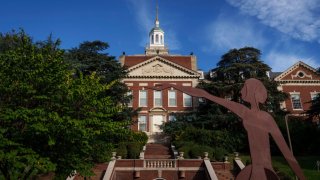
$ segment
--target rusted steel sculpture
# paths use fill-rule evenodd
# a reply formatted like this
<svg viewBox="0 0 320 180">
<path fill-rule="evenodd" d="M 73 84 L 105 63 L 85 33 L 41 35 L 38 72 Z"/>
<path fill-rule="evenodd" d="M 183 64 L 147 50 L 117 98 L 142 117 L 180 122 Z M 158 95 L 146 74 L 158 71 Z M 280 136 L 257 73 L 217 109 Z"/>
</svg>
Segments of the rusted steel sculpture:
<svg viewBox="0 0 320 180">
<path fill-rule="evenodd" d="M 225 107 L 240 117 L 247 132 L 250 150 L 252 164 L 245 167 L 238 175 L 235 179 L 244 180 L 264 180 L 279 179 L 272 166 L 269 138 L 269 133 L 279 148 L 291 168 L 299 179 L 304 180 L 305 178 L 299 165 L 292 153 L 289 149 L 279 129 L 272 116 L 268 113 L 259 109 L 259 103 L 265 103 L 267 96 L 267 91 L 263 84 L 259 80 L 251 78 L 251 79 L 246 80 L 244 86 L 241 91 L 242 99 L 251 104 L 251 109 L 239 103 L 214 96 L 205 91 L 206 90 L 191 87 L 179 86 L 171 84 L 163 84 L 160 86 L 152 87 L 152 89 L 161 90 L 171 88 L 181 91 L 191 96 L 205 98 Z"/>
</svg>

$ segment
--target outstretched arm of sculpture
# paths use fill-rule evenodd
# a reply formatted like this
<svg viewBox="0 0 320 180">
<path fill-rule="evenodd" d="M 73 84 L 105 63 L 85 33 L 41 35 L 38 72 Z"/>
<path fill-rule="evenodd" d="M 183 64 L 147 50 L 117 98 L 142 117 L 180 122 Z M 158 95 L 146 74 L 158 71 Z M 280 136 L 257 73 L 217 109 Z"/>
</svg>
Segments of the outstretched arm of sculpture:
<svg viewBox="0 0 320 180">
<path fill-rule="evenodd" d="M 206 90 L 196 88 L 183 86 L 179 86 L 171 84 L 163 84 L 160 86 L 154 87 L 151 89 L 161 90 L 166 89 L 173 88 L 189 95 L 194 97 L 198 97 L 205 98 L 216 103 L 221 105 L 225 107 L 240 117 L 243 117 L 243 115 L 248 109 L 248 108 L 241 104 L 222 98 L 214 96 L 205 91 Z"/>
<path fill-rule="evenodd" d="M 271 116 L 270 117 L 271 119 L 269 120 L 270 124 L 269 130 L 270 128 L 270 133 L 275 142 L 285 158 L 289 165 L 296 175 L 300 180 L 304 180 L 306 179 L 298 163 L 286 143 L 277 125 Z"/>
</svg>

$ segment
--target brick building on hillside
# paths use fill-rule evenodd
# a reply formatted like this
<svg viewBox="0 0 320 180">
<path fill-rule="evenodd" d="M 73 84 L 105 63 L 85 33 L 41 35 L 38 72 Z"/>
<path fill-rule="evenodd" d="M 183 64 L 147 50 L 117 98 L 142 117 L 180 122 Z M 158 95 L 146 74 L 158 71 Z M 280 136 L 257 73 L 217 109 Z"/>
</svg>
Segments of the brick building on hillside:
<svg viewBox="0 0 320 180">
<path fill-rule="evenodd" d="M 145 54 L 137 55 L 122 55 L 119 59 L 122 65 L 127 68 L 128 76 L 122 80 L 128 87 L 133 97 L 132 103 L 128 104 L 135 109 L 139 107 L 142 108 L 137 118 L 137 124 L 132 125 L 132 129 L 146 132 L 150 135 L 162 131 L 159 127 L 164 122 L 174 118 L 171 114 L 174 113 L 183 112 L 191 110 L 197 105 L 197 100 L 186 94 L 176 91 L 173 89 L 162 91 L 156 91 L 146 88 L 146 87 L 164 83 L 173 83 L 177 85 L 196 87 L 203 74 L 203 73 L 197 69 L 197 58 L 193 55 L 174 55 L 170 54 L 168 49 L 165 45 L 165 34 L 159 25 L 158 15 L 157 15 L 154 29 L 153 27 L 149 34 L 149 44 L 145 50 Z"/>
<path fill-rule="evenodd" d="M 282 108 L 288 111 L 292 114 L 299 115 L 303 115 L 304 112 L 310 108 L 311 104 L 311 100 L 316 97 L 317 94 L 320 93 L 320 74 L 312 67 L 300 61 L 299 61 L 280 74 L 273 79 L 279 83 L 278 89 L 289 94 L 290 98 L 289 98 L 284 102 L 281 105 Z"/>
</svg>

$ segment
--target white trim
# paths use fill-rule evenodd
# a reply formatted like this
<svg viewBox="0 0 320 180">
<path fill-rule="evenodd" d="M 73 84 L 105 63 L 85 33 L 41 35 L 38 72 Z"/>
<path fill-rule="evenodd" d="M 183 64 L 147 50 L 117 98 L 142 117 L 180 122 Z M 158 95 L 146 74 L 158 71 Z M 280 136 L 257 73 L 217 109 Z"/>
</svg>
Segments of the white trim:
<svg viewBox="0 0 320 180">
<path fill-rule="evenodd" d="M 162 99 L 163 95 L 162 97 L 162 91 L 156 90 L 154 90 L 153 93 L 153 107 L 163 107 L 163 97 Z M 161 105 L 156 105 L 156 100 L 155 96 L 156 92 L 160 92 L 160 101 Z"/>
<path fill-rule="evenodd" d="M 132 97 L 129 103 L 128 102 L 128 107 L 133 107 L 133 98 L 134 100 L 133 94 L 133 90 L 128 89 L 130 90 L 127 92 L 127 96 L 131 96 Z"/>
<path fill-rule="evenodd" d="M 295 110 L 303 110 L 303 105 L 301 101 L 301 99 L 300 92 L 289 92 L 290 96 L 291 103 L 292 105 L 292 109 Z M 301 108 L 294 108 L 294 104 L 292 100 L 292 95 L 299 95 L 299 99 Z"/>
<path fill-rule="evenodd" d="M 317 70 L 310 66 L 300 61 L 296 63 L 290 67 L 285 71 L 276 77 L 275 76 L 275 81 L 281 81 L 281 79 L 289 74 L 294 70 L 300 66 L 300 65 L 303 66 L 308 69 L 314 72 L 317 72 Z"/>
<path fill-rule="evenodd" d="M 169 89 L 168 92 L 168 107 L 177 107 L 177 91 L 173 89 Z M 171 105 L 170 102 L 170 92 L 175 92 L 175 105 Z"/>
<path fill-rule="evenodd" d="M 147 107 L 148 105 L 148 91 L 144 89 L 140 90 L 139 91 L 139 99 L 138 97 L 139 101 L 139 107 Z M 140 101 L 141 97 L 141 92 L 143 92 L 141 91 L 146 92 L 146 105 L 144 105 L 142 106 Z"/>
<path fill-rule="evenodd" d="M 193 77 L 198 78 L 202 75 L 200 73 L 191 69 L 189 69 L 173 62 L 164 58 L 159 56 L 156 56 L 130 67 L 127 71 L 129 73 L 127 77 L 127 78 L 132 77 L 136 77 L 134 76 L 129 76 L 130 72 L 147 64 L 149 64 L 154 61 L 158 61 L 163 63 L 165 64 L 169 64 L 167 65 L 172 66 L 190 75 L 185 77 Z M 143 77 L 142 75 L 141 77 Z"/>
<path fill-rule="evenodd" d="M 310 94 L 311 100 L 312 100 L 317 97 L 317 96 L 320 92 L 313 91 L 315 92 L 310 92 Z"/>
<path fill-rule="evenodd" d="M 142 132 L 147 132 L 148 131 L 147 124 L 148 124 L 147 121 L 148 117 L 147 119 L 148 116 L 145 114 L 141 114 L 139 115 L 138 116 L 138 131 L 140 131 L 140 119 L 142 116 L 145 117 L 145 124 L 144 122 L 145 126 L 145 131 Z"/>
<path fill-rule="evenodd" d="M 192 107 L 193 103 L 193 97 L 187 94 L 183 93 L 183 107 Z M 189 98 L 189 96 L 191 100 L 191 104 L 192 105 L 188 106 L 185 104 L 185 98 Z"/>
</svg>

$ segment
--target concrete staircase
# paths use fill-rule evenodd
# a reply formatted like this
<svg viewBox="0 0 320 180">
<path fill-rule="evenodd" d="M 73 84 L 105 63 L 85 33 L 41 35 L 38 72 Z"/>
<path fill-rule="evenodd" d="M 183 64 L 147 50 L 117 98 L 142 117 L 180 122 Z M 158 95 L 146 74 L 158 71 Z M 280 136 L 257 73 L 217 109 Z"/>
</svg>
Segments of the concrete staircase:
<svg viewBox="0 0 320 180">
<path fill-rule="evenodd" d="M 145 159 L 173 159 L 173 155 L 171 150 L 168 145 L 162 144 L 150 143 L 146 145 L 145 155 Z"/>
</svg>

